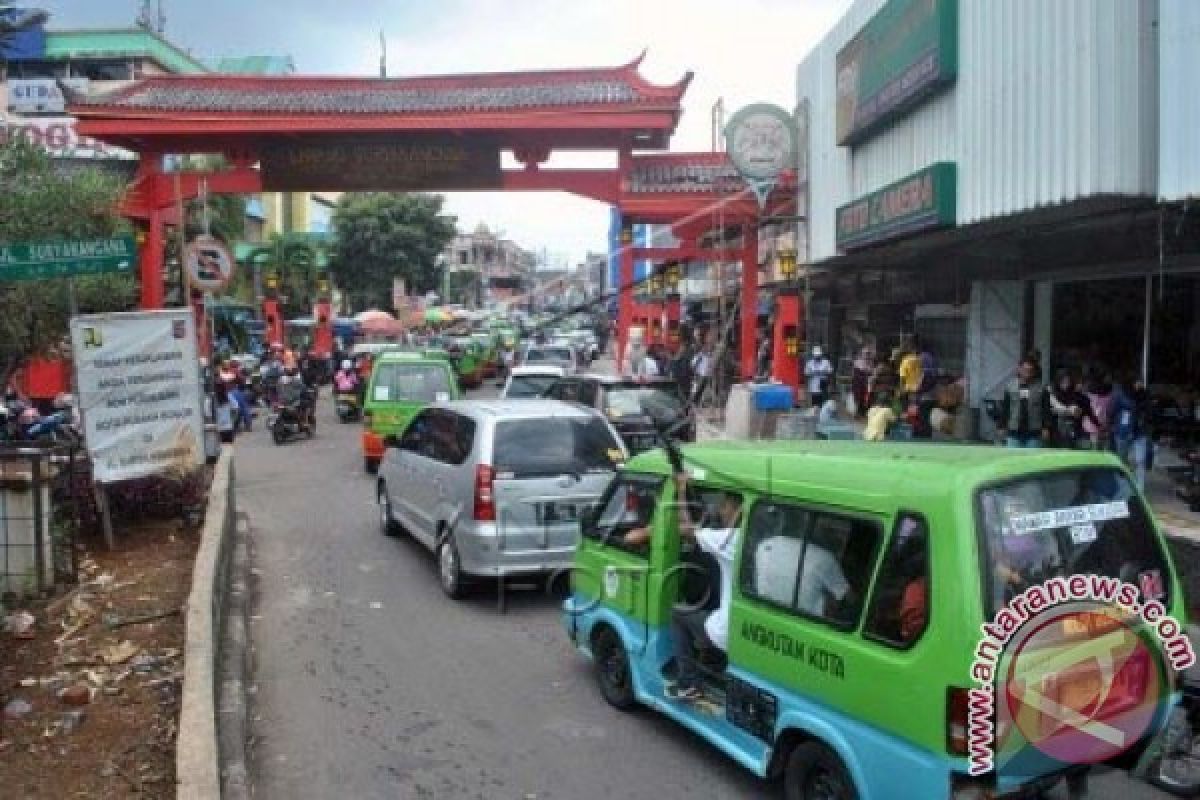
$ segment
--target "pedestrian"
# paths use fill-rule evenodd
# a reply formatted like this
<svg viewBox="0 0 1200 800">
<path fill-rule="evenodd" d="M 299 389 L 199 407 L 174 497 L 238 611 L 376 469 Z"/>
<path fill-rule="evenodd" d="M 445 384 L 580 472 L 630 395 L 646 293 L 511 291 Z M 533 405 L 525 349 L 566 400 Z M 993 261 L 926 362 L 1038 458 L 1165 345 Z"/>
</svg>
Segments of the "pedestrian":
<svg viewBox="0 0 1200 800">
<path fill-rule="evenodd" d="M 1053 417 L 1052 436 L 1052 446 L 1074 450 L 1085 437 L 1083 425 L 1085 419 L 1089 419 L 1093 424 L 1097 422 L 1087 397 L 1077 386 L 1069 370 L 1060 370 L 1048 399 Z"/>
<path fill-rule="evenodd" d="M 924 382 L 924 370 L 921 356 L 915 347 L 907 345 L 903 348 L 898 370 L 898 375 L 902 392 L 901 399 L 905 405 L 915 402 Z"/>
<path fill-rule="evenodd" d="M 1092 413 L 1092 418 L 1084 420 L 1083 427 L 1089 438 L 1091 448 L 1097 450 L 1111 449 L 1111 408 L 1113 397 L 1113 390 L 1111 377 L 1094 369 L 1090 374 L 1085 387 L 1085 391 Z"/>
<path fill-rule="evenodd" d="M 1152 402 L 1148 389 L 1140 379 L 1128 378 L 1114 388 L 1111 410 L 1113 450 L 1127 464 L 1134 475 L 1135 483 L 1140 490 L 1144 489 L 1147 470 L 1153 466 L 1153 443 L 1150 429 L 1152 418 Z"/>
<path fill-rule="evenodd" d="M 851 391 L 854 402 L 854 416 L 860 419 L 865 418 L 868 407 L 870 383 L 874 365 L 873 353 L 870 348 L 864 346 L 859 352 L 852 365 L 852 372 Z"/>
<path fill-rule="evenodd" d="M 768 379 L 771 373 L 771 366 L 773 341 L 765 328 L 759 328 L 759 344 L 757 352 L 756 367 L 756 375 L 760 381 L 764 381 Z"/>
<path fill-rule="evenodd" d="M 1049 442 L 1051 418 L 1049 395 L 1040 382 L 1035 380 L 1036 365 L 1032 359 L 1025 357 L 1018 367 L 1016 380 L 1006 389 L 1000 406 L 999 433 L 1009 447 L 1022 448 L 1037 448 Z"/>
<path fill-rule="evenodd" d="M 875 405 L 877 396 L 883 394 L 887 395 L 889 404 L 897 388 L 898 378 L 891 361 L 881 356 L 876 356 L 875 365 L 869 380 L 868 391 L 868 408 Z"/>
<path fill-rule="evenodd" d="M 699 404 L 712 378 L 713 370 L 713 359 L 712 344 L 707 338 L 703 336 L 701 346 L 693 358 L 692 369 L 694 380 L 692 399 L 693 404 Z"/>
<path fill-rule="evenodd" d="M 914 349 L 918 352 L 921 364 L 922 376 L 922 382 L 918 390 L 918 394 L 926 394 L 933 391 L 937 383 L 938 375 L 936 359 L 928 345 L 914 337 Z"/>
<path fill-rule="evenodd" d="M 884 441 L 887 437 L 890 426 L 896 422 L 897 416 L 891 405 L 891 396 L 889 391 L 875 391 L 872 400 L 872 405 L 866 413 L 867 420 L 863 435 L 864 440 L 873 442 Z"/>
<path fill-rule="evenodd" d="M 820 408 L 825 400 L 825 390 L 828 386 L 828 380 L 832 377 L 833 367 L 831 362 L 820 345 L 815 345 L 805 365 L 805 374 L 810 403 L 814 408 Z"/>
<path fill-rule="evenodd" d="M 672 360 L 670 369 L 668 373 L 675 382 L 681 397 L 691 399 L 693 377 L 692 364 L 695 354 L 691 340 L 689 338 L 684 340 L 679 350 Z"/>
<path fill-rule="evenodd" d="M 222 382 L 217 382 L 214 389 L 213 400 L 214 419 L 221 442 L 228 444 L 233 443 L 235 436 L 235 410 L 226 384 Z"/>
</svg>

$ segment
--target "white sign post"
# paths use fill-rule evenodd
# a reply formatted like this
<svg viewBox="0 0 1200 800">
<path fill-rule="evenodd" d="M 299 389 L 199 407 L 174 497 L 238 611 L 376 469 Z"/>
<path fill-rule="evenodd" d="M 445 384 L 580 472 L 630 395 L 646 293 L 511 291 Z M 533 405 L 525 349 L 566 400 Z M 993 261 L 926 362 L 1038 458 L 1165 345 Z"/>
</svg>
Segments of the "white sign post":
<svg viewBox="0 0 1200 800">
<path fill-rule="evenodd" d="M 191 309 L 76 316 L 70 320 L 71 336 L 80 405 L 95 481 L 100 485 L 162 473 L 189 471 L 204 464 L 204 396 L 198 361 L 196 333 Z"/>
</svg>

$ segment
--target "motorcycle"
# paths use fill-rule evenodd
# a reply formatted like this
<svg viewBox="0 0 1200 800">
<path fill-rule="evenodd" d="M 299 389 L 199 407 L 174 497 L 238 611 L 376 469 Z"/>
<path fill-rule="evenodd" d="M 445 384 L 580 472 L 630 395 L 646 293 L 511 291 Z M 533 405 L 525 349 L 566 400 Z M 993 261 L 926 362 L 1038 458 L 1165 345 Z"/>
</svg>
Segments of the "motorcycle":
<svg viewBox="0 0 1200 800">
<path fill-rule="evenodd" d="M 361 419 L 362 411 L 358 393 L 356 390 L 352 392 L 339 392 L 334 395 L 335 405 L 337 415 L 340 421 L 344 423 L 352 422 Z"/>
<path fill-rule="evenodd" d="M 307 397 L 291 403 L 279 403 L 273 406 L 271 415 L 268 419 L 267 426 L 276 445 L 281 445 L 302 435 L 311 438 L 315 435 L 316 423 L 311 400 Z"/>
</svg>

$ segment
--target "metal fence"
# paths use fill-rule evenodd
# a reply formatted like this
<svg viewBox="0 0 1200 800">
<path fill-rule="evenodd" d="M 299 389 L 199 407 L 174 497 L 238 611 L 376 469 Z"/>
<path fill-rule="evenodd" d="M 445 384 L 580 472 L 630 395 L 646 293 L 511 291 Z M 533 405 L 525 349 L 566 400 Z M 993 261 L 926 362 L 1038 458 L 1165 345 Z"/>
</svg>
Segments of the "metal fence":
<svg viewBox="0 0 1200 800">
<path fill-rule="evenodd" d="M 30 597 L 76 581 L 76 536 L 86 517 L 84 502 L 90 492 L 90 466 L 83 451 L 76 447 L 23 444 L 18 446 L 0 445 L 0 597 L 7 599 Z"/>
</svg>

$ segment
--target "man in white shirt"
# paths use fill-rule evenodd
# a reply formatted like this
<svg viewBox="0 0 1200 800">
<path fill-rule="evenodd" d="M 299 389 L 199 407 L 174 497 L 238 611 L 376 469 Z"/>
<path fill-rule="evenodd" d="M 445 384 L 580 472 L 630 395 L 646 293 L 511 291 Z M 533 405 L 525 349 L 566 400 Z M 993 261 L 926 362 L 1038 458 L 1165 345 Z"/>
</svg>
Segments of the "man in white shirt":
<svg viewBox="0 0 1200 800">
<path fill-rule="evenodd" d="M 805 374 L 807 381 L 807 390 L 810 401 L 814 407 L 819 408 L 824 404 L 826 390 L 829 380 L 833 373 L 833 365 L 820 346 L 815 346 L 812 351 L 812 355 L 805 364 Z"/>
<path fill-rule="evenodd" d="M 714 611 L 676 604 L 673 610 L 671 627 L 679 673 L 673 687 L 668 687 L 669 694 L 680 699 L 695 700 L 702 696 L 697 674 L 696 661 L 698 650 L 702 648 L 727 650 L 729 618 L 732 595 L 734 565 L 740 538 L 738 524 L 741 507 L 740 497 L 731 493 L 723 494 L 719 502 L 717 527 L 697 527 L 686 505 L 688 477 L 684 474 L 676 474 L 676 494 L 681 537 L 692 537 L 697 545 L 716 559 L 720 572 L 719 603 Z M 624 538 L 626 545 L 643 545 L 649 543 L 650 531 L 644 527 L 629 532 Z"/>
</svg>

